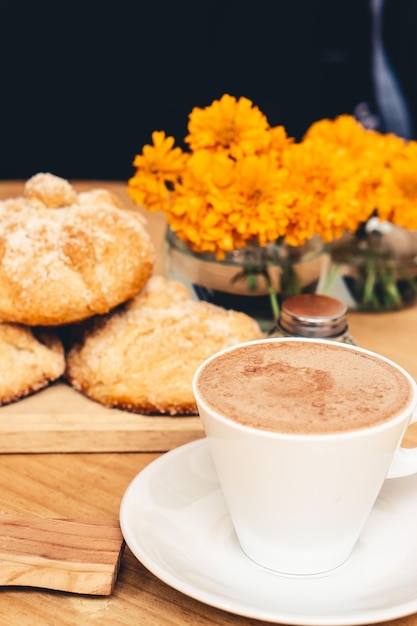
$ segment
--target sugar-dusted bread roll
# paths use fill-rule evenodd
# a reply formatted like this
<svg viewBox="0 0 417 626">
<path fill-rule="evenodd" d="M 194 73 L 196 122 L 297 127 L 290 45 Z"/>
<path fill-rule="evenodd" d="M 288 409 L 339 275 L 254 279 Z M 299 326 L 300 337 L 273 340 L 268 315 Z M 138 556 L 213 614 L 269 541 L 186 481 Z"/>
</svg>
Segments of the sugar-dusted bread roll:
<svg viewBox="0 0 417 626">
<path fill-rule="evenodd" d="M 2 323 L 0 327 L 0 405 L 6 404 L 19 399 L 45 387 L 51 382 L 62 376 L 65 370 L 65 359 L 63 347 L 59 338 L 51 329 L 35 329 L 17 324 Z"/>
<path fill-rule="evenodd" d="M 75 388 L 101 404 L 147 414 L 196 414 L 197 410 L 192 390 L 192 378 L 199 364 L 214 352 L 234 344 L 259 338 L 263 336 L 257 323 L 245 314 L 226 310 L 204 302 L 193 300 L 186 287 L 177 282 L 155 276 L 150 279 L 142 292 L 123 307 L 98 320 L 68 352 L 66 376 Z"/>
<path fill-rule="evenodd" d="M 117 198 L 107 190 L 99 189 L 77 194 L 68 181 L 48 173 L 39 173 L 25 183 L 23 197 L 0 201 L 0 321 L 32 325 L 55 326 L 82 320 L 97 314 L 103 314 L 137 294 L 149 278 L 154 265 L 155 251 L 140 214 L 123 208 Z"/>
</svg>

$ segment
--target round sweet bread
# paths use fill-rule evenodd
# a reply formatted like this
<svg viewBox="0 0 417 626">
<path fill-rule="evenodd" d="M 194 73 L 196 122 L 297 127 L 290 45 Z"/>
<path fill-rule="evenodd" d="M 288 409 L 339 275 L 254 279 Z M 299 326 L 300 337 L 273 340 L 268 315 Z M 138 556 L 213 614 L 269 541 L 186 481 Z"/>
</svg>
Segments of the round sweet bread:
<svg viewBox="0 0 417 626">
<path fill-rule="evenodd" d="M 63 345 L 52 329 L 35 329 L 17 324 L 2 323 L 0 327 L 0 406 L 20 399 L 47 386 L 51 382 L 62 376 L 65 370 L 65 359 Z"/>
<path fill-rule="evenodd" d="M 77 194 L 68 181 L 47 173 L 39 173 L 25 183 L 23 197 L 0 201 L 0 321 L 30 325 L 55 326 L 83 320 L 96 314 L 103 314 L 137 294 L 149 278 L 154 266 L 155 251 L 140 214 L 123 208 L 116 197 L 102 188 Z"/>
<path fill-rule="evenodd" d="M 174 415 L 197 414 L 197 409 L 192 390 L 192 378 L 199 364 L 216 351 L 234 344 L 259 338 L 263 335 L 256 321 L 243 313 L 226 310 L 208 303 L 194 300 L 186 287 L 175 281 L 169 281 L 159 276 L 154 276 L 148 282 L 142 292 L 118 310 L 96 321 L 70 350 L 67 356 L 66 376 L 74 388 L 103 405 L 146 414 L 167 414 Z"/>
</svg>

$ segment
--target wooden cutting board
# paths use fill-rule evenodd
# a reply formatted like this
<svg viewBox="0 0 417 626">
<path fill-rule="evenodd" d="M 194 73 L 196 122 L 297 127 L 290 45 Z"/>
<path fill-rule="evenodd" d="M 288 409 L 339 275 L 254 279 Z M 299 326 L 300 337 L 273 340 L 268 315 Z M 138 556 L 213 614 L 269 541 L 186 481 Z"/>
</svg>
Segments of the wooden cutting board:
<svg viewBox="0 0 417 626">
<path fill-rule="evenodd" d="M 113 591 L 124 546 L 123 538 L 118 521 L 88 523 L 71 520 L 23 517 L 1 513 L 0 518 L 0 586 L 26 586 L 51 589 L 81 594 L 108 595 Z"/>
<path fill-rule="evenodd" d="M 0 408 L 0 453 L 104 452 L 163 452 L 204 436 L 202 425 L 199 416 L 181 416 L 175 417 L 145 416 L 114 409 L 109 409 L 87 398 L 61 381 L 31 396 Z"/>
</svg>

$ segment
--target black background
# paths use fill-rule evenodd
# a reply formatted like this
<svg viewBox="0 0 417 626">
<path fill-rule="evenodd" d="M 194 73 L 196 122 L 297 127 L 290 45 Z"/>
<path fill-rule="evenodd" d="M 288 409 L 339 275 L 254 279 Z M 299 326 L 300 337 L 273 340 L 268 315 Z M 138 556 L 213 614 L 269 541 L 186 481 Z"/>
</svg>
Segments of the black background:
<svg viewBox="0 0 417 626">
<path fill-rule="evenodd" d="M 40 171 L 48 171 L 69 179 L 92 179 L 125 180 L 133 174 L 132 159 L 150 139 L 153 130 L 164 130 L 175 137 L 180 144 L 187 131 L 188 114 L 194 106 L 205 107 L 224 93 L 250 98 L 266 115 L 271 125 L 284 124 L 289 135 L 299 139 L 311 123 L 320 118 L 353 112 L 358 102 L 367 102 L 372 110 L 376 109 L 371 78 L 370 17 L 367 0 L 262 0 L 247 2 L 233 0 L 154 2 L 78 2 L 1 0 L 0 5 L 0 179 L 25 179 Z M 416 127 L 417 2 L 413 0 L 386 0 L 385 38 L 391 62 L 396 70 Z"/>
</svg>

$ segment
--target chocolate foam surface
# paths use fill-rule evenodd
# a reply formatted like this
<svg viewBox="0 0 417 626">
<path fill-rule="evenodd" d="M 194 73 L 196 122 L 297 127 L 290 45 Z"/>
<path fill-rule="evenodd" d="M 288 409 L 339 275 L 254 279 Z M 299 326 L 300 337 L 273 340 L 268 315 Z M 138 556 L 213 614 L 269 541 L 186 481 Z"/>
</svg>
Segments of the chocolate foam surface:
<svg viewBox="0 0 417 626">
<path fill-rule="evenodd" d="M 199 391 L 209 405 L 217 411 L 241 424 L 265 430 L 287 433 L 313 434 L 330 433 L 360 429 L 383 422 L 399 414 L 410 404 L 413 392 L 410 382 L 397 368 L 378 358 L 355 350 L 349 350 L 335 344 L 319 344 L 304 342 L 277 342 L 254 344 L 229 352 L 210 362 L 201 373 L 198 386 Z"/>
</svg>

